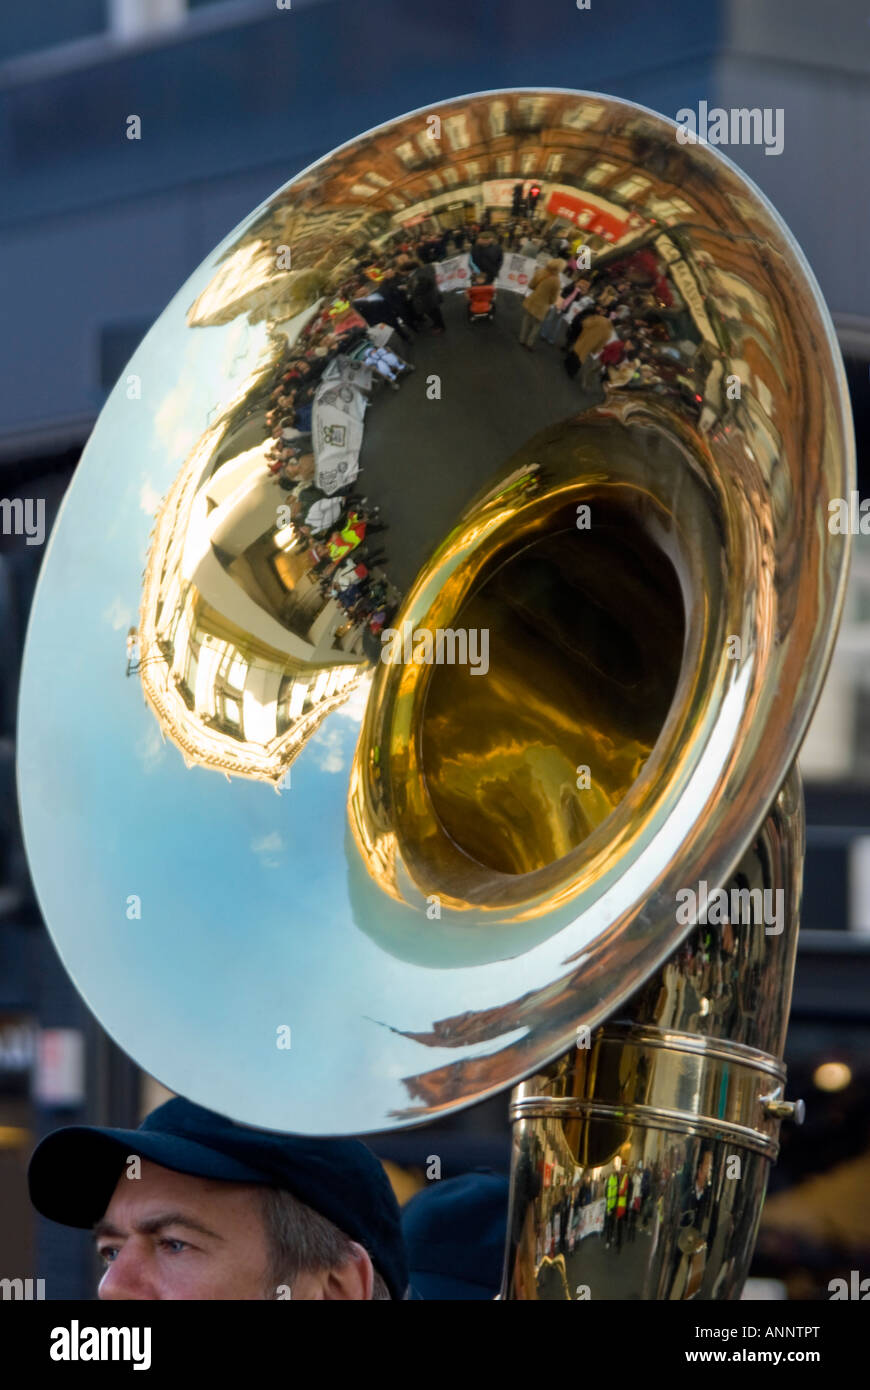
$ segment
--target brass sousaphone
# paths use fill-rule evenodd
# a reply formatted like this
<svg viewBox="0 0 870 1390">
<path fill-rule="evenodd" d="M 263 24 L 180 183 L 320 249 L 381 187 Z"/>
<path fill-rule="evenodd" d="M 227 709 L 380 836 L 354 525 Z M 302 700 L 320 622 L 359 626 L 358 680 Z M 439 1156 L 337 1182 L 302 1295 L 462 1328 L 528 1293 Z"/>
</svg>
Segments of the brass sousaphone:
<svg viewBox="0 0 870 1390">
<path fill-rule="evenodd" d="M 854 469 L 847 391 L 831 324 L 808 265 L 775 211 L 730 161 L 651 111 L 595 93 L 525 89 L 472 95 L 409 114 L 344 145 L 281 188 L 222 243 L 171 301 L 121 376 L 86 449 L 44 562 L 25 658 L 18 741 L 25 838 L 42 908 L 66 967 L 105 1028 L 142 1067 L 174 1090 L 247 1124 L 327 1135 L 416 1125 L 513 1086 L 514 1157 L 504 1298 L 736 1298 L 745 1279 L 781 1120 L 793 1113 L 782 1062 L 796 942 L 804 834 L 796 756 L 831 656 L 847 571 L 847 539 L 827 532 L 828 500 L 849 495 Z M 560 268 L 571 257 L 593 277 L 534 338 Z M 495 278 L 494 313 L 472 318 L 464 288 L 477 271 Z M 441 290 L 406 258 L 434 263 Z"/>
</svg>

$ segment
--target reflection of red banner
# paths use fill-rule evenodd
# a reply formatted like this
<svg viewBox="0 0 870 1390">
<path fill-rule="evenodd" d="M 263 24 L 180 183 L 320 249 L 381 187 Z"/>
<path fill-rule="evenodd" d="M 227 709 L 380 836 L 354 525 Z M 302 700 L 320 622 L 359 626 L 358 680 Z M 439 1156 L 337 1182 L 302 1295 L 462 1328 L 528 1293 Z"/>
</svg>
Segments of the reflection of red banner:
<svg viewBox="0 0 870 1390">
<path fill-rule="evenodd" d="M 560 217 L 573 223 L 579 228 L 599 236 L 608 241 L 618 241 L 625 233 L 629 224 L 629 216 L 618 217 L 603 210 L 575 194 L 568 194 L 553 190 L 550 194 L 546 206 L 546 211 L 554 217 Z"/>
</svg>

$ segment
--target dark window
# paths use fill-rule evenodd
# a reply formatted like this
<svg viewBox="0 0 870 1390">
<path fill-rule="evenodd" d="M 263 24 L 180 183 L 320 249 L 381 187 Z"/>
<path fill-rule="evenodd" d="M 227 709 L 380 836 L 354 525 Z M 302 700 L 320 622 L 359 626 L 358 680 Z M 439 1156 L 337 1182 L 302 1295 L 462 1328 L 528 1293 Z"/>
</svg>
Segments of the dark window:
<svg viewBox="0 0 870 1390">
<path fill-rule="evenodd" d="M 46 5 L 9 3 L 0 7 L 0 61 L 47 49 L 70 41 L 93 36 L 105 32 L 107 27 L 107 0 L 63 0 L 62 4 Z"/>
</svg>

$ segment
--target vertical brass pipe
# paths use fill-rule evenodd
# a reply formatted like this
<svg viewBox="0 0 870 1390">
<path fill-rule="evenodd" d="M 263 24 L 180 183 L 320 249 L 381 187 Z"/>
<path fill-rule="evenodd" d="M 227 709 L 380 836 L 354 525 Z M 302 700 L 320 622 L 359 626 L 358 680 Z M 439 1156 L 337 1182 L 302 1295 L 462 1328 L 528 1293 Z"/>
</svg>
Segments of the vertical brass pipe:
<svg viewBox="0 0 870 1390">
<path fill-rule="evenodd" d="M 780 1119 L 800 1109 L 784 1101 L 784 1048 L 797 944 L 804 838 L 803 802 L 797 771 L 793 769 L 756 839 L 725 886 L 728 906 L 723 911 L 709 884 L 706 912 L 697 892 L 698 918 L 680 948 L 622 1009 L 584 1041 L 512 1092 L 513 1145 L 511 1195 L 503 1296 L 512 1299 L 739 1299 L 754 1248 L 770 1165 L 777 1157 Z"/>
</svg>

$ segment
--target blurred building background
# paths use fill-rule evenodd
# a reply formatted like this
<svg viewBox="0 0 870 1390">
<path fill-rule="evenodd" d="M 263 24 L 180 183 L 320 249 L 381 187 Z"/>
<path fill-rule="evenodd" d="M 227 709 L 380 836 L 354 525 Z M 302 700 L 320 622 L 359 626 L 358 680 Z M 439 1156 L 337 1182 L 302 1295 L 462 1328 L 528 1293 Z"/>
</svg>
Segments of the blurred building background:
<svg viewBox="0 0 870 1390">
<path fill-rule="evenodd" d="M 858 0 L 711 0 L 706 4 L 634 0 L 617 12 L 598 0 L 582 11 L 569 0 L 438 0 L 294 0 L 288 9 L 278 0 L 65 0 L 62 6 L 5 6 L 0 13 L 0 272 L 6 330 L 0 342 L 0 497 L 44 498 L 49 527 L 104 398 L 155 317 L 212 247 L 278 185 L 338 144 L 404 111 L 466 92 L 505 86 L 564 86 L 612 93 L 673 115 L 697 104 L 783 108 L 785 148 L 773 157 L 760 145 L 725 150 L 762 187 L 800 241 L 832 311 L 845 359 L 856 422 L 860 495 L 868 495 L 868 373 L 870 369 L 870 269 L 861 214 L 870 193 L 870 14 Z M 808 842 L 803 923 L 788 1053 L 791 1095 L 806 1097 L 809 1117 L 803 1129 L 784 1129 L 782 1158 L 773 1175 L 754 1272 L 781 1280 L 793 1298 L 827 1297 L 828 1279 L 870 1262 L 870 540 L 858 537 L 845 622 L 830 678 L 801 760 L 807 784 Z M 32 894 L 18 828 L 14 782 L 16 687 L 27 616 L 43 550 L 19 535 L 0 536 L 0 1276 L 43 1276 L 49 1298 L 92 1297 L 95 1271 L 89 1240 L 33 1218 L 24 1197 L 23 1167 L 37 1137 L 64 1122 L 134 1124 L 161 1094 L 104 1035 L 78 997 L 57 959 Z M 440 1156 L 444 1177 L 480 1163 L 507 1168 L 509 1137 L 504 1097 L 442 1123 L 375 1143 L 381 1155 L 404 1168 L 407 1190 L 420 1182 L 430 1154 Z M 129 115 L 141 117 L 142 139 L 125 138 Z"/>
</svg>

